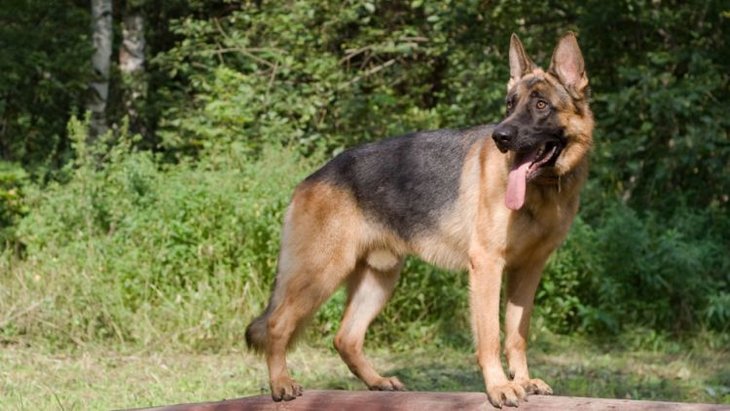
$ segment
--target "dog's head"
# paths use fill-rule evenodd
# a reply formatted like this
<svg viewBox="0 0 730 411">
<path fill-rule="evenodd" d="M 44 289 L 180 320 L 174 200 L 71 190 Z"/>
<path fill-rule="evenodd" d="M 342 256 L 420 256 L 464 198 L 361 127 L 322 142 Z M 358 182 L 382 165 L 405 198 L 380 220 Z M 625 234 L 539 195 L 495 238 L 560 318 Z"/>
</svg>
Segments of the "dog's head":
<svg viewBox="0 0 730 411">
<path fill-rule="evenodd" d="M 549 69 L 545 71 L 536 66 L 526 54 L 520 41 L 514 33 L 511 38 L 509 54 L 510 76 L 506 101 L 506 117 L 494 128 L 492 137 L 498 149 L 509 156 L 510 168 L 505 203 L 510 209 L 517 210 L 524 204 L 526 187 L 529 182 L 542 175 L 562 176 L 567 174 L 580 165 L 590 149 L 593 124 L 592 114 L 588 105 L 588 80 L 584 67 L 584 61 L 574 33 L 567 33 L 560 40 L 554 51 Z"/>
</svg>

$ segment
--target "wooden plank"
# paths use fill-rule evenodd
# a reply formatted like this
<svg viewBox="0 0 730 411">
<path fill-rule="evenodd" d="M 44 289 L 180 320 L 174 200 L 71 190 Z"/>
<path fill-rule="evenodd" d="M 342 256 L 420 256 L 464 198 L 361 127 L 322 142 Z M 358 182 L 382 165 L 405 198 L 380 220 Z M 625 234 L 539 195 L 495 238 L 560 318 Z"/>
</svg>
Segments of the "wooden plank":
<svg viewBox="0 0 730 411">
<path fill-rule="evenodd" d="M 263 395 L 216 402 L 189 404 L 183 404 L 154 408 L 139 409 L 139 411 L 284 411 L 319 410 L 325 411 L 354 410 L 374 411 L 397 410 L 430 411 L 471 410 L 489 411 L 495 409 L 488 403 L 485 393 L 467 392 L 400 392 L 354 391 L 308 390 L 300 397 L 293 401 L 285 402 L 273 402 L 269 395 Z M 632 411 L 659 410 L 664 411 L 730 411 L 730 405 L 698 404 L 668 402 L 553 396 L 529 396 L 528 401 L 520 404 L 519 411 L 537 411 L 582 410 L 597 411 L 601 410 Z"/>
</svg>

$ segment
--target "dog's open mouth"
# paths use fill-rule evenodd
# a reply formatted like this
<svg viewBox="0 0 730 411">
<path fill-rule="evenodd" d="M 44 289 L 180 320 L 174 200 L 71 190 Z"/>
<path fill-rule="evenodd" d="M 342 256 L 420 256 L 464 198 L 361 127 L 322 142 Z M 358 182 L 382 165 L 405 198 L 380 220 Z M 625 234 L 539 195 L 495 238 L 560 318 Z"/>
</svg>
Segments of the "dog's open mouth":
<svg viewBox="0 0 730 411">
<path fill-rule="evenodd" d="M 535 153 L 535 158 L 529 166 L 528 170 L 527 179 L 531 179 L 540 168 L 554 165 L 562 149 L 561 144 L 556 141 L 549 141 L 540 146 Z"/>
<path fill-rule="evenodd" d="M 527 182 L 536 175 L 541 168 L 554 164 L 562 150 L 562 144 L 558 141 L 551 140 L 540 145 L 532 150 L 516 152 L 514 162 L 509 173 L 505 202 L 506 206 L 513 210 L 518 210 L 524 205 Z"/>
</svg>

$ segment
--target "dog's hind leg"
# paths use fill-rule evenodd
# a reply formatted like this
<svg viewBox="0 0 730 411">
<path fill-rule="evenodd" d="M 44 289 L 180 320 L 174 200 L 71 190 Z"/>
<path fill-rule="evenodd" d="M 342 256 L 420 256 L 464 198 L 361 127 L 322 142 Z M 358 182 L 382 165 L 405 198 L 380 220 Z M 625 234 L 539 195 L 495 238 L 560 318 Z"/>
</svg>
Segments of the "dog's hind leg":
<svg viewBox="0 0 730 411">
<path fill-rule="evenodd" d="M 316 310 L 338 287 L 355 268 L 357 260 L 358 240 L 356 234 L 360 228 L 360 219 L 357 210 L 347 194 L 325 185 L 304 185 L 297 190 L 285 218 L 276 283 L 267 311 L 249 326 L 246 337 L 250 345 L 266 354 L 272 398 L 276 401 L 293 399 L 302 394 L 302 388 L 289 375 L 286 360 L 286 352 Z"/>
<path fill-rule="evenodd" d="M 288 371 L 286 359 L 286 352 L 319 306 L 333 293 L 346 273 L 341 268 L 330 266 L 316 273 L 307 269 L 301 269 L 291 274 L 280 295 L 275 296 L 278 301 L 266 320 L 266 342 L 265 351 L 267 364 L 269 371 L 271 394 L 274 401 L 291 400 L 302 394 L 302 387 L 291 378 Z"/>
<path fill-rule="evenodd" d="M 356 269 L 347 280 L 348 301 L 340 328 L 334 340 L 335 347 L 350 370 L 372 390 L 405 390 L 405 386 L 395 377 L 383 377 L 374 368 L 364 355 L 363 350 L 364 338 L 369 325 L 382 309 L 391 296 L 399 277 L 399 273 L 403 263 L 402 259 L 398 260 L 393 257 L 393 265 L 385 270 L 378 270 L 363 262 Z"/>
</svg>

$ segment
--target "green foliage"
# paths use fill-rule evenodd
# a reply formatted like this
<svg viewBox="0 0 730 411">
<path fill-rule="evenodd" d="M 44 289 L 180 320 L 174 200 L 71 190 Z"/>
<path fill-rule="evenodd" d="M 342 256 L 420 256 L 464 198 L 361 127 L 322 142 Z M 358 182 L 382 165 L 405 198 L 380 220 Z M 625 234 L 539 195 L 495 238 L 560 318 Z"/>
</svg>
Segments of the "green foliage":
<svg viewBox="0 0 730 411">
<path fill-rule="evenodd" d="M 436 269 L 432 266 L 415 259 L 409 259 L 404 268 L 400 282 L 391 301 L 373 327 L 373 333 L 384 337 L 389 344 L 398 348 L 407 349 L 420 341 L 425 344 L 469 346 L 471 342 L 468 291 L 468 275 L 463 272 L 449 272 Z"/>
<path fill-rule="evenodd" d="M 504 52 L 492 56 L 456 45 L 466 36 L 452 37 L 452 32 L 463 31 L 462 25 L 477 15 L 472 13 L 466 19 L 458 13 L 448 14 L 449 3 L 432 2 L 411 5 L 401 2 L 365 3 L 299 2 L 274 2 L 264 5 L 246 4 L 226 17 L 202 20 L 189 18 L 177 21 L 174 31 L 185 39 L 171 50 L 156 57 L 157 64 L 176 80 L 168 91 L 171 106 L 162 117 L 160 133 L 167 147 L 187 151 L 224 139 L 244 141 L 253 148 L 264 142 L 277 141 L 302 145 L 305 152 L 319 146 L 334 149 L 416 129 L 437 128 L 445 125 L 456 126 L 472 124 L 475 115 L 484 121 L 496 119 L 494 108 L 499 107 L 506 69 L 503 60 L 498 66 L 489 62 L 504 58 Z M 468 96 L 445 86 L 457 82 Z M 194 95 L 183 104 L 173 104 L 186 95 Z M 454 3 L 457 11 L 468 12 L 467 7 Z M 488 27 L 478 27 L 478 32 L 483 34 Z M 484 108 L 492 107 L 491 116 Z M 479 42 L 487 44 L 486 37 Z"/>
<path fill-rule="evenodd" d="M 16 226 L 18 222 L 28 211 L 24 201 L 23 191 L 28 178 L 27 173 L 20 166 L 10 163 L 0 162 L 0 246 L 10 248 L 17 246 L 17 241 L 15 233 Z"/>
<path fill-rule="evenodd" d="M 0 113 L 0 156 L 3 160 L 16 162 L 33 169 L 55 164 L 62 160 L 65 149 L 65 135 L 64 131 L 69 114 L 82 106 L 84 93 L 90 73 L 91 41 L 89 37 L 89 13 L 85 7 L 80 7 L 70 0 L 48 2 L 41 0 L 7 0 L 0 9 Z"/>
<path fill-rule="evenodd" d="M 730 191 L 730 148 L 728 132 L 730 120 L 724 113 L 728 103 L 730 47 L 724 39 L 729 35 L 726 3 L 715 1 L 668 5 L 658 2 L 650 6 L 639 1 L 619 2 L 597 2 L 586 4 L 595 12 L 582 14 L 579 21 L 582 37 L 586 39 L 586 57 L 596 95 L 593 106 L 598 122 L 595 176 L 600 179 L 603 199 L 619 195 L 638 209 L 649 208 L 671 214 L 680 205 L 695 207 L 720 207 L 727 211 Z M 620 31 L 625 34 L 605 36 L 607 29 L 612 32 Z"/>
<path fill-rule="evenodd" d="M 3 283 L 10 285 L 2 297 L 3 311 L 12 318 L 19 302 L 37 308 L 13 323 L 12 334 L 40 336 L 60 344 L 112 338 L 122 342 L 160 343 L 201 348 L 220 347 L 241 339 L 245 324 L 265 303 L 275 267 L 282 213 L 295 182 L 300 180 L 309 163 L 287 150 L 263 150 L 260 160 L 251 160 L 235 144 L 207 154 L 203 162 L 164 166 L 151 153 L 132 149 L 132 139 L 123 134 L 113 143 L 101 140 L 95 147 L 87 145 L 84 124 L 72 119 L 69 127 L 77 159 L 66 168 L 68 182 L 28 190 L 28 202 L 32 210 L 19 227 L 19 236 L 27 246 L 28 260 L 3 274 Z"/>
<path fill-rule="evenodd" d="M 369 328 L 368 340 L 383 343 L 396 349 L 411 349 L 419 343 L 440 346 L 468 346 L 472 340 L 469 330 L 468 291 L 468 276 L 462 272 L 449 272 L 438 269 L 415 258 L 407 258 L 399 283 L 390 301 Z M 346 296 L 344 290 L 340 290 L 320 310 L 316 318 L 315 329 L 319 340 L 323 334 L 333 336 L 338 329 L 343 312 Z"/>
<path fill-rule="evenodd" d="M 636 327 L 679 335 L 684 335 L 703 326 L 722 331 L 728 330 L 728 298 L 730 255 L 726 252 L 730 247 L 726 234 L 730 218 L 710 211 L 702 212 L 678 209 L 674 215 L 661 217 L 656 213 L 639 214 L 625 205 L 618 204 L 606 208 L 592 228 L 579 219 L 566 243 L 557 253 L 547 268 L 538 296 L 538 310 L 553 331 L 567 332 L 579 330 L 593 332 L 615 333 Z"/>
<path fill-rule="evenodd" d="M 546 267 L 541 283 L 536 295 L 536 312 L 553 332 L 571 332 L 581 328 L 581 322 L 585 316 L 584 309 L 591 300 L 587 299 L 590 289 L 586 288 L 591 284 L 591 278 L 600 269 L 596 252 L 598 242 L 595 231 L 578 216 L 574 223 L 569 236 L 564 244 L 559 248 Z"/>
</svg>

